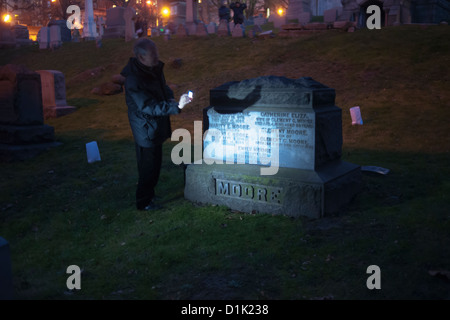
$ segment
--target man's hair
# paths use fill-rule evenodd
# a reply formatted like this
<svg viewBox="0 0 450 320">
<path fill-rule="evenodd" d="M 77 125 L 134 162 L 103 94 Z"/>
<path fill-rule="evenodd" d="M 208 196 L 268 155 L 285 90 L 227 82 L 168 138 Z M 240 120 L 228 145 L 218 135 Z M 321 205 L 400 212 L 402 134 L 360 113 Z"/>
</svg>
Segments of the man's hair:
<svg viewBox="0 0 450 320">
<path fill-rule="evenodd" d="M 147 38 L 139 38 L 135 43 L 133 49 L 134 55 L 135 53 L 136 58 L 138 58 L 138 55 L 145 55 L 149 54 L 153 57 L 155 61 L 159 61 L 159 56 L 157 48 L 155 43 L 151 40 Z"/>
</svg>

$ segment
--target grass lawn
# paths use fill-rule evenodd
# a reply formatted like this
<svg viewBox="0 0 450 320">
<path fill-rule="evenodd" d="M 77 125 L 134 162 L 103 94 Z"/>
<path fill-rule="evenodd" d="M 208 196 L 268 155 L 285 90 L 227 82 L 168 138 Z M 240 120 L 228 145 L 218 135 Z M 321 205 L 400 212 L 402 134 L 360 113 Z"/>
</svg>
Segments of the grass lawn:
<svg viewBox="0 0 450 320">
<path fill-rule="evenodd" d="M 308 76 L 336 90 L 336 105 L 342 108 L 343 160 L 357 164 L 381 166 L 391 171 L 386 175 L 363 173 L 363 191 L 339 213 L 317 220 L 232 211 L 225 207 L 195 204 L 184 199 L 183 169 L 171 162 L 170 153 L 176 142 L 167 141 L 164 145 L 164 161 L 157 193 L 163 197 L 164 209 L 153 213 L 135 211 L 134 201 L 137 173 L 133 141 L 128 121 L 124 94 L 105 96 L 92 94 L 91 90 L 121 71 L 131 55 L 132 43 L 120 39 L 104 40 L 102 48 L 96 48 L 95 42 L 67 43 L 53 52 L 39 50 L 37 46 L 0 51 L 0 66 L 9 63 L 22 64 L 33 70 L 49 69 L 62 71 L 66 77 L 67 103 L 79 109 L 70 115 L 44 121 L 55 128 L 56 140 L 63 144 L 30 160 L 2 164 L 0 168 L 0 235 L 10 243 L 15 298 L 24 300 L 47 299 L 150 299 L 154 300 L 253 299 L 257 300 L 362 299 L 450 299 L 449 281 L 450 263 L 450 129 L 448 122 L 450 115 L 450 28 L 446 26 L 402 26 L 348 33 L 329 31 L 292 39 L 277 37 L 267 39 L 196 37 L 165 39 L 161 37 L 153 38 L 165 63 L 165 75 L 177 98 L 189 89 L 195 92 L 195 98 L 180 115 L 172 117 L 172 129 L 183 128 L 193 130 L 194 121 L 202 121 L 202 110 L 209 105 L 209 90 L 227 82 L 271 75 L 297 78 Z M 76 264 L 82 269 L 80 290 L 68 291 L 66 268 Z M 381 271 L 381 290 L 369 290 L 366 285 L 369 265 L 378 265 Z M 97 140 L 102 161 L 87 164 L 85 143 Z M 360 105 L 364 126 L 352 126 L 349 109 Z M 182 59 L 181 68 L 172 63 L 176 59 Z M 96 68 L 98 73 L 84 72 Z"/>
</svg>

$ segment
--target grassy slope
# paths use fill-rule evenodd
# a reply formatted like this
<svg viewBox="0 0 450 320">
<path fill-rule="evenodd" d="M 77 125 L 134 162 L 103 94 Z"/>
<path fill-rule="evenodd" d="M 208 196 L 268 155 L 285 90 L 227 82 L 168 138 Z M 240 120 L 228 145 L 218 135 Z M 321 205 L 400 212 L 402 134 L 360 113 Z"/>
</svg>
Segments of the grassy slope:
<svg viewBox="0 0 450 320">
<path fill-rule="evenodd" d="M 165 160 L 158 192 L 164 196 L 166 210 L 151 215 L 134 211 L 134 190 L 136 179 L 135 155 L 123 95 L 95 96 L 89 91 L 120 71 L 129 57 L 132 44 L 119 40 L 103 41 L 103 48 L 95 48 L 94 42 L 67 44 L 53 53 L 29 48 L 0 52 L 0 63 L 22 63 L 34 70 L 53 69 L 63 71 L 66 77 L 68 103 L 80 107 L 76 113 L 48 121 L 62 145 L 28 162 L 1 164 L 0 235 L 10 241 L 16 296 L 23 299 L 287 299 L 306 299 L 332 296 L 336 299 L 448 299 L 448 283 L 427 273 L 434 269 L 448 270 L 450 259 L 448 252 L 450 224 L 448 209 L 449 179 L 449 102 L 450 27 L 407 27 L 349 33 L 326 32 L 297 39 L 276 38 L 264 40 L 222 38 L 154 39 L 166 64 L 166 77 L 178 95 L 190 89 L 195 92 L 195 99 L 180 116 L 172 117 L 173 128 L 193 129 L 193 120 L 202 120 L 202 108 L 209 105 L 209 90 L 229 81 L 272 75 L 294 78 L 307 76 L 336 89 L 336 104 L 343 109 L 344 160 L 364 165 L 376 165 L 392 169 L 387 176 L 364 174 L 364 191 L 338 215 L 317 221 L 231 212 L 223 207 L 196 206 L 183 199 L 182 170 L 170 162 L 171 142 L 165 144 Z M 81 292 L 67 292 L 65 268 L 74 263 L 83 268 Z M 382 290 L 371 291 L 366 288 L 366 268 L 372 264 L 380 265 L 382 273 Z M 102 162 L 86 164 L 85 143 L 98 140 Z M 352 126 L 348 107 L 361 106 L 364 126 Z M 100 65 L 106 69 L 98 76 L 77 81 L 77 74 Z M 178 57 L 184 61 L 180 69 L 173 68 L 170 62 Z"/>
</svg>

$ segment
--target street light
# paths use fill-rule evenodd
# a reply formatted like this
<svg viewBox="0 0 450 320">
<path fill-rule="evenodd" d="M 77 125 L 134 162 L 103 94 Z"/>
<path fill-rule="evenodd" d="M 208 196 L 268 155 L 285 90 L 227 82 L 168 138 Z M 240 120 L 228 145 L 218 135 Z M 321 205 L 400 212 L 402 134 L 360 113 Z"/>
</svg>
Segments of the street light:
<svg viewBox="0 0 450 320">
<path fill-rule="evenodd" d="M 10 23 L 12 19 L 10 14 L 6 14 L 4 15 L 3 16 L 3 21 L 7 23 Z"/>
<path fill-rule="evenodd" d="M 162 10 L 162 14 L 164 17 L 168 17 L 170 14 L 170 9 L 166 7 L 165 6 Z"/>
</svg>

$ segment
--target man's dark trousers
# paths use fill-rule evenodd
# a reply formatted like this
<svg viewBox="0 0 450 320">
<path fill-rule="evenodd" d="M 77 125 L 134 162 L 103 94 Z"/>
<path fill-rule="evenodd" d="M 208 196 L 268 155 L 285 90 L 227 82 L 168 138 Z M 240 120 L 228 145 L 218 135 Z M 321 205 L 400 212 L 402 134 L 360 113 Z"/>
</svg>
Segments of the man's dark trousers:
<svg viewBox="0 0 450 320">
<path fill-rule="evenodd" d="M 162 144 L 157 145 L 150 147 L 142 147 L 136 144 L 137 163 L 139 178 L 136 193 L 136 205 L 138 210 L 142 210 L 151 202 L 155 195 L 155 188 L 159 178 L 162 161 Z"/>
</svg>

